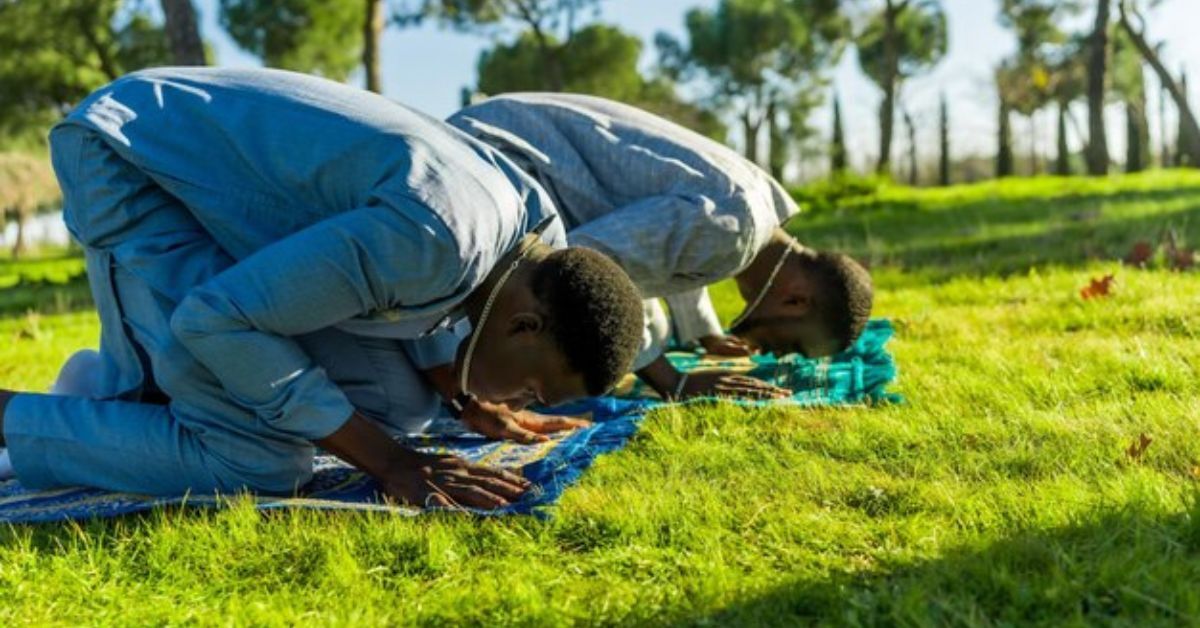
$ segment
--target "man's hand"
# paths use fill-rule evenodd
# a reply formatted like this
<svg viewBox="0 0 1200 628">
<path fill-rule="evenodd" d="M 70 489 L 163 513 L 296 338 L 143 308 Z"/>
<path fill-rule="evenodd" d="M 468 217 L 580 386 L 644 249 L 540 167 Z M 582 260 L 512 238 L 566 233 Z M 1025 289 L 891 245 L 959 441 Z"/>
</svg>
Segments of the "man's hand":
<svg viewBox="0 0 1200 628">
<path fill-rule="evenodd" d="M 525 445 L 550 440 L 546 434 L 589 426 L 589 421 L 562 416 L 541 415 L 524 410 L 514 410 L 503 404 L 497 404 L 475 399 L 464 410 L 461 419 L 466 426 L 476 432 L 489 438 L 511 440 Z"/>
<path fill-rule="evenodd" d="M 336 432 L 314 442 L 323 448 L 369 474 L 379 481 L 387 495 L 406 503 L 422 507 L 467 507 L 490 509 L 506 506 L 520 497 L 531 486 L 528 481 L 510 472 L 485 468 L 454 457 L 428 455 L 403 447 L 373 422 L 355 412 Z"/>
<path fill-rule="evenodd" d="M 725 371 L 696 371 L 689 374 L 682 391 L 681 398 L 686 399 L 696 397 L 713 396 L 760 400 L 791 397 L 792 391 L 775 386 L 765 381 L 737 373 Z"/>
<path fill-rule="evenodd" d="M 424 507 L 495 509 L 504 507 L 519 499 L 531 485 L 528 481 L 510 472 L 474 465 L 454 456 L 441 456 L 411 452 L 378 478 L 387 495 L 404 503 Z"/>
<path fill-rule="evenodd" d="M 732 335 L 710 335 L 699 338 L 699 342 L 709 356 L 746 357 L 753 355 L 754 351 L 743 339 Z"/>
</svg>

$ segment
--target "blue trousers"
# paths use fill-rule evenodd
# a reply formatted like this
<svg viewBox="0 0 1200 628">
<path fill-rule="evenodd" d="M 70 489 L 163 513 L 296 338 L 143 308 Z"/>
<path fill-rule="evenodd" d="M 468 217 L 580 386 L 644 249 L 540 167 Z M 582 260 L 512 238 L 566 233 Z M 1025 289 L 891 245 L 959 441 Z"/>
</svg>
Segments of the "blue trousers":
<svg viewBox="0 0 1200 628">
<path fill-rule="evenodd" d="M 16 474 L 23 484 L 33 488 L 84 485 L 119 491 L 167 495 L 248 490 L 289 494 L 311 479 L 314 447 L 310 441 L 276 430 L 230 398 L 215 377 L 174 338 L 168 321 L 186 292 L 234 263 L 179 201 L 85 130 L 66 127 L 53 142 L 56 173 L 74 201 L 64 208 L 64 220 L 85 251 L 89 279 L 102 324 L 100 357 L 93 398 L 43 394 L 19 394 L 7 405 L 4 434 Z M 418 431 L 441 410 L 439 400 L 397 340 L 358 337 L 333 328 L 297 338 L 302 346 L 344 392 L 357 409 L 394 432 Z"/>
</svg>

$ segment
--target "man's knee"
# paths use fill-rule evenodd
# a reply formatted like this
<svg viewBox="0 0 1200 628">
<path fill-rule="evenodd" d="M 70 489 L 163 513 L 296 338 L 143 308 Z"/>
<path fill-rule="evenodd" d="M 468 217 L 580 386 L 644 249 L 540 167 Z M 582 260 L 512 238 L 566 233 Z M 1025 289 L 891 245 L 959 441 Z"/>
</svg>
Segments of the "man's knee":
<svg viewBox="0 0 1200 628">
<path fill-rule="evenodd" d="M 313 478 L 313 453 L 312 447 L 297 446 L 293 447 L 262 447 L 250 460 L 230 458 L 226 456 L 214 457 L 210 464 L 219 491 L 226 494 L 247 491 L 266 494 L 285 495 L 295 494 Z"/>
</svg>

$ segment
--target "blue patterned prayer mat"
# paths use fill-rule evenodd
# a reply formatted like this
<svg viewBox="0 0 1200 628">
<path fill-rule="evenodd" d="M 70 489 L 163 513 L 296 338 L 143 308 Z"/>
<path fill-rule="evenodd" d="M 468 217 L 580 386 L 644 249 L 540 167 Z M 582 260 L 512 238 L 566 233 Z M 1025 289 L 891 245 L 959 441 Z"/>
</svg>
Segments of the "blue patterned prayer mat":
<svg viewBox="0 0 1200 628">
<path fill-rule="evenodd" d="M 583 416 L 594 421 L 591 426 L 556 436 L 548 442 L 530 445 L 493 441 L 459 430 L 453 421 L 436 425 L 430 433 L 409 438 L 407 442 L 423 451 L 456 455 L 480 464 L 518 470 L 536 486 L 523 499 L 501 510 L 478 514 L 542 514 L 591 464 L 596 456 L 622 448 L 637 430 L 646 411 L 663 404 L 655 399 L 652 391 L 634 382 L 627 382 L 617 389 L 618 396 L 592 399 L 554 409 L 555 413 Z M 897 376 L 894 362 L 883 346 L 893 334 L 889 321 L 876 319 L 853 348 L 833 358 L 808 360 L 793 355 L 780 359 L 762 356 L 736 361 L 709 361 L 691 355 L 671 354 L 672 363 L 685 370 L 719 367 L 735 368 L 795 390 L 794 398 L 770 403 L 790 403 L 803 406 L 893 402 L 900 398 L 884 389 Z M 150 510 L 160 506 L 194 505 L 217 506 L 229 501 L 230 497 L 207 495 L 155 497 L 81 488 L 28 491 L 16 480 L 0 481 L 0 523 L 30 523 L 117 516 Z M 238 496 L 255 502 L 259 509 L 302 508 L 382 511 L 405 515 L 418 515 L 422 509 L 386 503 L 380 496 L 373 480 L 336 458 L 322 455 L 315 460 L 314 479 L 294 497 Z"/>
</svg>

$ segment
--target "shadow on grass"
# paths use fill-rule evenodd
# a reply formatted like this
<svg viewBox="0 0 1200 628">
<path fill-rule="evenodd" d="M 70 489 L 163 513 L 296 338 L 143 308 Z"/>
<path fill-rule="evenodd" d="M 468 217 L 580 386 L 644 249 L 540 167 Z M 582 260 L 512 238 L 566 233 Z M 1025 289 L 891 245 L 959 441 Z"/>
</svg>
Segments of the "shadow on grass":
<svg viewBox="0 0 1200 628">
<path fill-rule="evenodd" d="M 990 545 L 961 547 L 930 561 L 881 566 L 866 574 L 838 575 L 823 581 L 797 581 L 710 615 L 679 617 L 676 625 L 792 625 L 808 623 L 867 625 L 976 625 L 1153 624 L 1196 625 L 1200 618 L 1200 507 L 1193 507 L 1190 513 L 1159 515 L 1131 512 L 1104 515 L 1087 522 L 1057 529 L 1023 532 Z"/>
<path fill-rule="evenodd" d="M 926 206 L 884 203 L 795 220 L 788 227 L 803 241 L 815 247 L 845 251 L 875 266 L 894 266 L 927 272 L 933 279 L 947 279 L 960 275 L 1020 273 L 1042 265 L 1079 266 L 1098 259 L 1122 259 L 1138 240 L 1157 241 L 1167 229 L 1173 230 L 1190 246 L 1200 245 L 1200 189 L 1186 188 L 1175 190 L 1128 191 L 1115 194 L 1078 195 L 1043 199 L 981 199 L 962 202 L 942 201 Z"/>
</svg>

